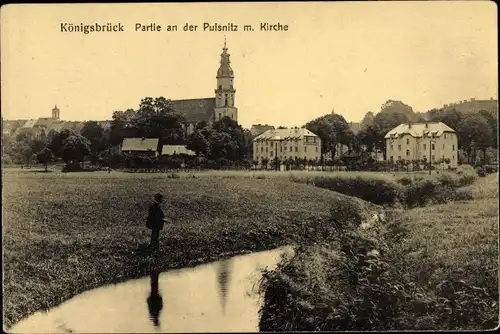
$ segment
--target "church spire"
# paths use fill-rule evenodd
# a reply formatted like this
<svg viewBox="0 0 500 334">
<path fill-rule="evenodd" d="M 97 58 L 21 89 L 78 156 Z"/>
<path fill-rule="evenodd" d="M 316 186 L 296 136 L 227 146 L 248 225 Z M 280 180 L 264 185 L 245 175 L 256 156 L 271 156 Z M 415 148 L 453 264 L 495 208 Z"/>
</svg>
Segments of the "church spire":
<svg viewBox="0 0 500 334">
<path fill-rule="evenodd" d="M 220 66 L 217 73 L 217 78 L 234 78 L 234 73 L 231 67 L 230 66 L 230 54 L 226 51 L 228 51 L 226 38 L 224 38 L 224 44 L 223 51 L 221 55 Z"/>
</svg>

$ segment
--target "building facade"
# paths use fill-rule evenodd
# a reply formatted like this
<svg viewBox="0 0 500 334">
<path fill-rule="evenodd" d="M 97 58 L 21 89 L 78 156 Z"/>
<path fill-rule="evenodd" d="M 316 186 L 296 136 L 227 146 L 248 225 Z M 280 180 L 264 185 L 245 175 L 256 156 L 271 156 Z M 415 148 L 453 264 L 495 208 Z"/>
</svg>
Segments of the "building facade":
<svg viewBox="0 0 500 334">
<path fill-rule="evenodd" d="M 321 155 L 321 142 L 319 136 L 304 128 L 296 128 L 268 130 L 253 139 L 253 159 L 262 164 L 262 160 L 265 158 L 271 161 L 276 158 L 284 161 L 290 158 L 294 159 L 297 158 L 312 160 L 319 160 Z"/>
<path fill-rule="evenodd" d="M 442 122 L 427 122 L 425 123 L 409 123 L 401 124 L 388 132 L 385 137 L 386 143 L 386 156 L 389 161 L 399 161 L 403 160 L 410 161 L 431 161 L 436 164 L 446 159 L 449 159 L 449 167 L 456 167 L 458 163 L 458 139 L 454 130 Z"/>
</svg>

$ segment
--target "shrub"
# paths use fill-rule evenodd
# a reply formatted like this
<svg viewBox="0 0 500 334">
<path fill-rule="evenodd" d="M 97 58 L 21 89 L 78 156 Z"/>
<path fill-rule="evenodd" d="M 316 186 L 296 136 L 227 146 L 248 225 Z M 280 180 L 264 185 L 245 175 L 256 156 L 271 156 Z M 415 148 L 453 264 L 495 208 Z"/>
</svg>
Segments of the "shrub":
<svg viewBox="0 0 500 334">
<path fill-rule="evenodd" d="M 459 177 L 457 182 L 458 182 L 459 187 L 467 186 L 473 184 L 476 179 L 476 177 L 475 175 L 471 173 L 466 173 L 468 174 L 464 174 Z"/>
<path fill-rule="evenodd" d="M 437 181 L 431 180 L 422 180 L 424 181 L 415 182 L 405 188 L 404 196 L 400 200 L 405 203 L 410 208 L 427 205 L 432 200 L 435 202 L 440 202 L 440 199 L 443 199 L 443 194 L 447 189 L 441 185 Z"/>
<path fill-rule="evenodd" d="M 323 177 L 319 176 L 314 178 L 314 185 L 323 188 L 338 192 L 346 195 L 360 198 L 378 205 L 389 204 L 394 204 L 397 200 L 402 190 L 402 186 L 392 181 L 377 179 L 373 179 L 358 177 L 354 178 L 332 177 Z"/>
<path fill-rule="evenodd" d="M 486 173 L 483 167 L 478 167 L 476 170 L 477 175 L 480 177 L 485 177 L 486 175 Z"/>
<path fill-rule="evenodd" d="M 167 178 L 175 179 L 179 179 L 181 177 L 176 173 L 169 173 L 167 176 Z"/>
<path fill-rule="evenodd" d="M 498 172 L 498 165 L 485 165 L 484 167 L 483 165 L 485 172 L 485 173 L 489 174 Z"/>
<path fill-rule="evenodd" d="M 412 183 L 413 181 L 413 179 L 411 177 L 405 176 L 397 180 L 398 183 L 403 185 L 406 186 Z"/>
<path fill-rule="evenodd" d="M 438 175 L 437 179 L 440 184 L 445 187 L 450 187 L 454 188 L 458 187 L 458 180 L 454 178 L 449 174 L 445 173 Z"/>
</svg>

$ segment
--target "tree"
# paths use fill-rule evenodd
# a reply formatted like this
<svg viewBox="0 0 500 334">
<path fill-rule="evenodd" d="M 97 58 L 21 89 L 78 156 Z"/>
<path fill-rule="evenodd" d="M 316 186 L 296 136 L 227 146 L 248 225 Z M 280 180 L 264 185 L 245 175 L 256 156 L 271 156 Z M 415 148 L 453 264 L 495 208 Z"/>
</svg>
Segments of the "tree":
<svg viewBox="0 0 500 334">
<path fill-rule="evenodd" d="M 458 126 L 459 138 L 462 144 L 462 147 L 467 150 L 467 156 L 475 160 L 475 154 L 472 154 L 472 142 L 474 142 L 474 147 L 483 151 L 483 161 L 486 161 L 486 149 L 492 145 L 493 141 L 491 129 L 486 119 L 479 114 L 472 113 L 465 116 L 459 124 Z"/>
<path fill-rule="evenodd" d="M 136 111 L 132 109 L 128 109 L 124 111 L 113 111 L 112 119 L 109 131 L 109 144 L 112 146 L 118 145 L 122 143 L 125 134 L 134 136 L 136 135 L 134 130 L 131 126 L 131 122 L 132 118 L 136 116 Z"/>
<path fill-rule="evenodd" d="M 67 138 L 74 136 L 78 136 L 77 135 L 73 130 L 67 129 L 65 129 L 59 132 L 50 132 L 48 138 L 48 142 L 47 146 L 53 153 L 56 158 L 62 158 L 63 156 L 63 150 L 64 144 Z"/>
<path fill-rule="evenodd" d="M 496 149 L 498 146 L 498 120 L 495 116 L 495 115 L 488 111 L 484 110 L 479 110 L 478 114 L 485 118 L 490 127 L 491 131 L 492 143 L 492 147 Z"/>
<path fill-rule="evenodd" d="M 384 155 L 384 159 L 386 159 L 386 142 L 384 138 L 389 131 L 399 125 L 411 121 L 415 118 L 415 114 L 412 108 L 400 101 L 389 100 L 381 106 L 381 110 L 375 117 L 372 125 L 374 133 L 376 133 L 374 140 L 374 146 L 382 151 Z"/>
<path fill-rule="evenodd" d="M 90 143 L 88 139 L 80 135 L 72 135 L 65 139 L 63 143 L 62 150 L 62 156 L 63 160 L 67 165 L 71 165 L 82 164 L 85 158 L 90 152 Z"/>
<path fill-rule="evenodd" d="M 88 121 L 90 122 L 85 122 L 83 127 L 80 132 L 82 136 L 88 139 L 90 143 L 90 149 L 92 158 L 91 160 L 92 164 L 97 164 L 97 156 L 100 151 L 104 149 L 105 145 L 104 140 L 104 131 L 102 127 L 95 121 Z"/>
<path fill-rule="evenodd" d="M 52 160 L 52 156 L 53 156 L 52 152 L 49 148 L 45 148 L 36 154 L 36 159 L 38 163 L 42 163 L 44 165 L 46 173 L 48 170 L 48 163 Z"/>
<path fill-rule="evenodd" d="M 188 138 L 186 148 L 193 151 L 198 155 L 210 156 L 210 144 L 209 140 L 205 137 L 201 130 L 195 130 Z"/>
<path fill-rule="evenodd" d="M 446 110 L 440 109 L 441 110 L 434 109 L 428 112 L 429 116 L 429 121 L 436 122 L 441 122 L 452 128 L 453 130 L 458 131 L 460 122 L 463 118 L 463 114 L 458 111 L 454 108 L 450 110 Z"/>
<path fill-rule="evenodd" d="M 171 101 L 163 97 L 151 98 L 152 97 L 147 97 L 141 100 L 139 108 L 136 115 L 130 120 L 130 126 L 137 131 L 137 135 L 143 137 L 150 137 L 163 138 L 166 142 L 175 143 L 182 142 L 185 138 L 185 133 L 183 125 L 185 118 L 183 114 L 173 109 Z"/>
<path fill-rule="evenodd" d="M 237 153 L 238 146 L 234 142 L 229 134 L 223 132 L 219 132 L 213 131 L 208 139 L 210 146 L 210 157 L 215 160 L 216 159 L 225 158 L 234 161 L 234 158 Z"/>
<path fill-rule="evenodd" d="M 212 128 L 215 132 L 228 134 L 233 142 L 234 150 L 230 159 L 228 156 L 229 159 L 234 161 L 238 160 L 242 160 L 243 158 L 248 157 L 251 153 L 253 145 L 251 134 L 249 131 L 245 132 L 243 128 L 235 121 L 228 117 L 224 117 L 220 120 L 213 123 Z"/>
<path fill-rule="evenodd" d="M 262 161 L 262 166 L 266 168 L 267 169 L 269 161 L 269 158 L 265 157 L 263 159 L 262 157 L 261 163 Z"/>
<path fill-rule="evenodd" d="M 323 165 L 324 156 L 327 152 L 331 152 L 332 148 L 335 144 L 334 139 L 335 141 L 334 134 L 334 129 L 331 123 L 324 117 L 317 118 L 307 123 L 305 126 L 308 130 L 314 133 L 320 137 L 321 143 L 321 162 Z"/>
</svg>

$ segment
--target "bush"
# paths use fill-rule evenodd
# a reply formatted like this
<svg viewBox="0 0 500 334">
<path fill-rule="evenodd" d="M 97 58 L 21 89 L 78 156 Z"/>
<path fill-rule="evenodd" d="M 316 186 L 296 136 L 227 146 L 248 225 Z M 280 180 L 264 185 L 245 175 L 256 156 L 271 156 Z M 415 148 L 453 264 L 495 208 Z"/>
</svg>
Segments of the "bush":
<svg viewBox="0 0 500 334">
<path fill-rule="evenodd" d="M 405 176 L 397 180 L 398 183 L 405 186 L 410 185 L 413 181 L 413 179 L 411 177 Z"/>
<path fill-rule="evenodd" d="M 457 179 L 452 177 L 450 174 L 445 173 L 438 175 L 437 179 L 440 184 L 445 187 L 457 188 L 458 186 L 458 181 Z"/>
<path fill-rule="evenodd" d="M 377 179 L 373 179 L 358 177 L 354 178 L 332 177 L 323 177 L 319 176 L 314 178 L 314 185 L 323 188 L 338 192 L 346 195 L 360 198 L 378 205 L 389 204 L 394 204 L 397 200 L 402 190 L 402 186 L 392 181 Z"/>
<path fill-rule="evenodd" d="M 401 199 L 401 201 L 411 208 L 420 206 L 424 206 L 430 203 L 431 201 L 436 202 L 440 202 L 440 200 L 443 200 L 443 194 L 448 190 L 436 181 L 430 180 L 425 180 L 423 181 L 415 182 L 410 185 L 406 187 L 404 194 Z"/>
<path fill-rule="evenodd" d="M 483 167 L 478 167 L 476 170 L 477 175 L 480 177 L 485 177 L 486 175 L 486 173 Z"/>
<path fill-rule="evenodd" d="M 471 173 L 461 175 L 458 179 L 458 183 L 459 187 L 467 186 L 473 184 L 476 179 L 476 177 L 475 175 Z"/>
<path fill-rule="evenodd" d="M 485 173 L 489 174 L 498 172 L 498 165 L 485 165 L 484 167 L 483 165 L 485 172 Z"/>
</svg>

